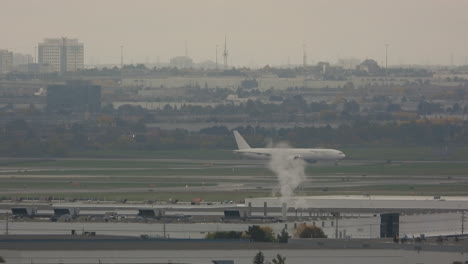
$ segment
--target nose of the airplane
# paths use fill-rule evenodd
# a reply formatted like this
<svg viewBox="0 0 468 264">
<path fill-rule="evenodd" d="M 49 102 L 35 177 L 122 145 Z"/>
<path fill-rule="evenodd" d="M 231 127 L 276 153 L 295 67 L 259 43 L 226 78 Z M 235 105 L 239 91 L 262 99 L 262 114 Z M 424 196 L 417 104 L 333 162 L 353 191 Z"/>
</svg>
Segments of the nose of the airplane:
<svg viewBox="0 0 468 264">
<path fill-rule="evenodd" d="M 338 154 L 340 157 L 340 159 L 344 159 L 346 156 L 343 152 L 339 151 Z"/>
</svg>

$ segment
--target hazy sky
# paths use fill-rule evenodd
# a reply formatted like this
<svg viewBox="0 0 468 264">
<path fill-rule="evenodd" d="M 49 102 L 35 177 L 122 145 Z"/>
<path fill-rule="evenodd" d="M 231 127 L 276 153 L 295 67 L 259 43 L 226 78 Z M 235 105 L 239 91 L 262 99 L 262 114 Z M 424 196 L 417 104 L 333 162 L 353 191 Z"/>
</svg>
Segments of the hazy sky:
<svg viewBox="0 0 468 264">
<path fill-rule="evenodd" d="M 295 64 L 302 62 L 302 48 L 305 43 L 309 63 L 324 60 L 334 62 L 340 57 L 373 58 L 380 63 L 385 60 L 385 43 L 389 44 L 389 64 L 450 64 L 452 53 L 456 65 L 465 64 L 468 56 L 468 1 L 464 0 L 262 0 L 83 0 L 76 1 L 59 0 L 1 0 L 0 11 L 0 47 L 16 52 L 33 53 L 35 47 L 43 38 L 65 36 L 78 39 L 85 44 L 85 62 L 115 63 L 120 61 L 120 45 L 124 46 L 125 62 L 144 62 L 167 61 L 172 57 L 185 54 L 185 40 L 188 44 L 188 53 L 196 61 L 215 60 L 216 45 L 219 44 L 219 61 L 223 61 L 221 56 L 225 34 L 228 40 L 229 60 L 231 65 L 276 65 L 289 62 Z"/>
</svg>

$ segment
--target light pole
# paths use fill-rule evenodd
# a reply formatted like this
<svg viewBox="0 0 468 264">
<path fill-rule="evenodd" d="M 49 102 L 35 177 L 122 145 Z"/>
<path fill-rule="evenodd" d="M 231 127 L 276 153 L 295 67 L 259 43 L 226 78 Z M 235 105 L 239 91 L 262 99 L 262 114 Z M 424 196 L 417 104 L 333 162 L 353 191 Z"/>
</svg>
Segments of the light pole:
<svg viewBox="0 0 468 264">
<path fill-rule="evenodd" d="M 124 46 L 122 45 L 120 46 L 121 50 L 121 64 L 120 62 L 121 66 L 121 71 L 123 68 L 123 50 Z"/>
<path fill-rule="evenodd" d="M 5 231 L 5 235 L 9 235 L 9 213 L 7 213 L 6 216 L 6 224 Z"/>
<path fill-rule="evenodd" d="M 218 45 L 216 45 L 216 60 L 215 58 L 216 64 L 216 72 L 218 69 Z"/>
<path fill-rule="evenodd" d="M 388 66 L 388 48 L 389 44 L 385 44 L 385 68 L 387 72 Z"/>
</svg>

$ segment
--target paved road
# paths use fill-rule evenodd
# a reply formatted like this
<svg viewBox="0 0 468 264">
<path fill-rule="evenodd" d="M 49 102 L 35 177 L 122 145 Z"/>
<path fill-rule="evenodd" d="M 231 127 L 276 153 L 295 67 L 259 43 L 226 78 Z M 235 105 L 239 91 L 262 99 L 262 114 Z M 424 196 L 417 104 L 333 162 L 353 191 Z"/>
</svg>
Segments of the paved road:
<svg viewBox="0 0 468 264">
<path fill-rule="evenodd" d="M 11 238 L 7 240 L 3 236 L 0 240 L 0 253 L 5 259 L 7 263 L 36 263 L 40 264 L 47 263 L 185 263 L 207 264 L 215 260 L 233 260 L 237 264 L 244 264 L 251 263 L 254 256 L 261 250 L 265 256 L 265 260 L 269 261 L 279 254 L 286 258 L 286 263 L 305 264 L 329 264 L 334 263 L 367 264 L 379 263 L 383 264 L 432 263 L 451 263 L 466 260 L 466 248 L 459 245 L 441 245 L 425 243 L 416 245 L 410 244 L 401 245 L 385 241 L 370 240 L 346 241 L 321 240 L 321 246 L 296 242 L 286 244 L 235 242 L 179 241 L 165 241 L 110 239 L 70 239 L 58 238 L 54 239 L 46 237 L 36 238 L 37 242 L 32 238 L 25 238 L 16 242 Z M 414 250 L 415 245 L 422 250 Z M 364 245 L 369 248 L 363 250 Z M 2 240 L 8 243 L 1 243 Z"/>
<path fill-rule="evenodd" d="M 125 222 L 65 222 L 35 221 L 24 221 L 20 219 L 8 222 L 9 234 L 61 235 L 70 234 L 71 230 L 84 231 L 93 231 L 103 235 L 136 236 L 143 234 L 154 236 L 168 236 L 172 238 L 203 238 L 208 232 L 223 231 L 245 231 L 252 223 L 221 223 L 217 222 L 197 223 L 169 223 L 155 222 L 151 223 Z M 339 224 L 336 228 L 336 218 L 325 215 L 320 218 L 309 218 L 306 213 L 295 221 L 276 223 L 266 222 L 257 224 L 270 226 L 276 234 L 287 227 L 289 234 L 294 234 L 294 228 L 297 223 L 305 223 L 320 226 L 328 237 L 334 238 L 338 229 L 341 237 L 362 238 L 378 238 L 380 234 L 380 215 L 365 214 L 353 217 L 347 215 L 339 219 Z M 417 237 L 423 234 L 429 236 L 462 234 L 461 213 L 451 213 L 418 214 L 400 215 L 400 236 Z M 6 220 L 0 220 L 0 228 L 6 233 Z M 273 213 L 279 216 L 281 213 Z M 290 212 L 290 216 L 295 214 Z"/>
</svg>

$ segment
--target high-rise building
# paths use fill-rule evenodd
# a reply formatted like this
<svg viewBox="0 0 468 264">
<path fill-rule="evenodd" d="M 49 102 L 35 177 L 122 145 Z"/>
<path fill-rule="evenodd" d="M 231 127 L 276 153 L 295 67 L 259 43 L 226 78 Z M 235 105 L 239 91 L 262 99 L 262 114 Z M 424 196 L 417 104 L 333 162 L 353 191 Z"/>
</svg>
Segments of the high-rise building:
<svg viewBox="0 0 468 264">
<path fill-rule="evenodd" d="M 1 49 L 0 52 L 0 74 L 6 73 L 11 71 L 13 66 L 13 53 L 7 50 L 3 49 Z"/>
<path fill-rule="evenodd" d="M 76 71 L 83 69 L 84 63 L 84 47 L 83 43 L 79 43 L 78 39 L 58 38 L 52 39 L 46 38 L 43 43 L 39 43 L 38 48 L 38 62 L 43 71 L 58 72 L 71 72 Z"/>
</svg>

